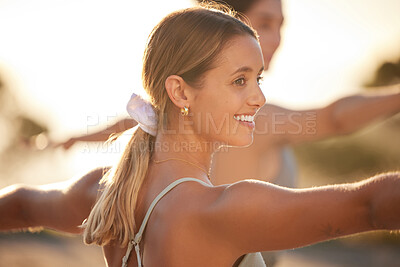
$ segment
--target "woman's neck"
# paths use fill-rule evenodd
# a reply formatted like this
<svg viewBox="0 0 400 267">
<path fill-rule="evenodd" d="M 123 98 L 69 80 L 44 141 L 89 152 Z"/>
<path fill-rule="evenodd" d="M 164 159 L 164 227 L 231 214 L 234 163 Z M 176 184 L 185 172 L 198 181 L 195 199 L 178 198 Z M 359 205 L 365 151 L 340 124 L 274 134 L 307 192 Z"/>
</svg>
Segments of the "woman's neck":
<svg viewBox="0 0 400 267">
<path fill-rule="evenodd" d="M 210 168 L 211 158 L 215 150 L 212 143 L 201 139 L 197 135 L 189 134 L 177 134 L 159 133 L 157 136 L 153 154 L 152 158 L 156 161 L 171 159 L 180 159 L 184 162 L 189 162 L 195 165 L 201 169 L 207 170 L 207 173 Z"/>
</svg>

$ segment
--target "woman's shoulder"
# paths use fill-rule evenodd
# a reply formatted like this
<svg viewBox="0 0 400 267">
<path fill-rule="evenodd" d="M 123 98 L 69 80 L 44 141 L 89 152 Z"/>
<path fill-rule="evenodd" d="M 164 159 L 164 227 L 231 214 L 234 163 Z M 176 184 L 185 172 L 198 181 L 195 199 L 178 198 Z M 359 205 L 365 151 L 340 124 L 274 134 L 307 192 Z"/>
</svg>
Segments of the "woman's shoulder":
<svg viewBox="0 0 400 267">
<path fill-rule="evenodd" d="M 158 213 L 154 219 L 159 218 L 169 218 L 163 222 L 162 229 L 169 233 L 175 233 L 179 230 L 179 243 L 176 236 L 170 236 L 171 246 L 179 247 L 183 240 L 188 244 L 193 241 L 195 245 L 198 249 L 211 249 L 211 247 L 217 251 L 219 247 L 229 247 L 230 254 L 238 257 L 243 254 L 250 252 L 240 247 L 238 239 L 231 236 L 236 234 L 241 236 L 247 232 L 246 227 L 250 227 L 252 223 L 251 218 L 256 218 L 254 212 L 248 204 L 251 203 L 255 204 L 255 201 L 242 201 L 251 198 L 252 190 L 256 190 L 261 185 L 253 186 L 259 182 L 252 180 L 244 180 L 233 184 L 228 184 L 216 186 L 207 186 L 197 183 L 185 183 L 179 186 L 174 194 L 171 194 L 166 201 L 162 203 L 161 212 L 166 212 L 169 214 Z M 207 245 L 203 248 L 202 243 L 198 240 L 203 240 L 207 236 Z M 267 183 L 262 183 L 268 187 Z M 176 240 L 177 244 L 173 241 Z"/>
<path fill-rule="evenodd" d="M 269 188 L 272 190 L 277 187 L 269 183 L 252 179 L 246 179 L 230 184 L 224 184 L 215 186 L 192 182 L 184 182 L 175 189 L 175 193 L 171 200 L 175 202 L 177 206 L 181 206 L 183 209 L 187 209 L 188 212 L 195 212 L 200 214 L 209 213 L 214 209 L 219 208 L 223 204 L 225 208 L 243 203 L 244 197 L 249 197 L 257 189 L 265 191 Z"/>
<path fill-rule="evenodd" d="M 207 207 L 213 203 L 222 193 L 227 185 L 214 186 L 210 184 L 209 185 L 204 182 L 196 181 L 195 182 L 192 178 L 188 178 L 192 180 L 183 182 L 179 184 L 174 186 L 163 198 L 165 199 L 158 204 L 158 205 L 174 207 L 173 210 L 179 210 L 181 214 L 193 215 L 195 213 L 201 213 Z"/>
<path fill-rule="evenodd" d="M 264 190 L 269 191 L 265 188 L 274 185 L 256 180 L 243 180 L 232 184 L 226 184 L 215 186 L 209 186 L 202 184 L 193 182 L 191 183 L 184 183 L 175 188 L 175 193 L 170 195 L 161 205 L 167 209 L 165 210 L 173 210 L 174 216 L 179 216 L 181 222 L 189 222 L 194 225 L 201 221 L 202 222 L 214 222 L 210 223 L 200 224 L 201 227 L 208 226 L 215 227 L 214 223 L 222 219 L 224 220 L 228 218 L 224 216 L 235 214 L 239 209 L 248 209 L 248 207 L 242 207 L 250 202 L 243 200 L 247 199 L 248 200 L 254 192 L 262 186 Z"/>
<path fill-rule="evenodd" d="M 261 225 L 271 219 L 269 212 L 277 195 L 284 196 L 286 190 L 269 183 L 261 181 L 248 179 L 231 184 L 218 186 L 210 189 L 204 195 L 207 202 L 202 201 L 192 219 L 192 223 L 197 227 L 197 233 L 206 233 L 214 238 L 213 242 L 217 244 L 230 244 L 232 252 L 239 255 L 262 250 L 252 250 L 251 247 L 258 247 L 254 245 L 248 246 L 242 244 L 256 240 L 256 236 L 266 235 L 261 231 Z M 198 199 L 202 199 L 201 194 Z M 263 243 L 266 241 L 259 241 Z"/>
<path fill-rule="evenodd" d="M 209 208 L 215 204 L 227 185 L 215 186 L 209 186 L 195 182 L 184 182 L 175 187 L 158 202 L 153 213 L 150 218 L 147 233 L 146 233 L 148 241 L 157 240 L 157 245 L 164 244 L 174 251 L 182 251 L 189 247 L 193 248 L 200 253 L 217 256 L 214 253 L 221 253 L 227 249 L 223 245 L 224 241 L 217 236 L 214 237 L 209 235 L 210 231 L 208 222 Z M 229 251 L 229 256 L 233 253 Z M 218 255 L 218 257 L 223 257 L 223 255 Z"/>
<path fill-rule="evenodd" d="M 193 181 L 186 181 L 175 186 L 156 203 L 151 217 L 156 218 L 163 218 L 163 223 L 164 227 L 183 227 L 186 229 L 192 229 L 196 226 L 198 222 L 203 220 L 208 211 L 209 207 L 215 204 L 227 185 L 216 186 L 208 185 Z M 140 213 L 139 218 L 144 218 L 146 212 L 148 213 L 151 206 L 157 197 L 161 196 L 161 193 L 153 193 L 150 198 L 146 200 L 146 203 Z M 157 190 L 157 192 L 161 192 L 164 188 Z"/>
<path fill-rule="evenodd" d="M 195 226 L 206 227 L 210 226 L 217 230 L 219 221 L 226 221 L 236 217 L 238 211 L 243 210 L 242 216 L 249 216 L 253 215 L 254 209 L 248 206 L 251 203 L 260 203 L 260 193 L 264 196 L 266 192 L 277 190 L 275 185 L 256 180 L 243 180 L 232 184 L 227 184 L 215 186 L 202 184 L 197 182 L 184 182 L 175 187 L 158 202 L 155 207 L 156 217 L 160 216 L 166 219 L 164 222 L 170 221 L 173 224 L 180 223 Z M 151 204 L 149 199 L 146 205 L 146 212 L 143 209 L 142 215 L 148 211 Z M 153 202 L 156 194 L 154 194 L 151 199 Z M 202 229 L 207 231 L 212 229 Z M 269 201 L 264 199 L 265 202 Z"/>
</svg>

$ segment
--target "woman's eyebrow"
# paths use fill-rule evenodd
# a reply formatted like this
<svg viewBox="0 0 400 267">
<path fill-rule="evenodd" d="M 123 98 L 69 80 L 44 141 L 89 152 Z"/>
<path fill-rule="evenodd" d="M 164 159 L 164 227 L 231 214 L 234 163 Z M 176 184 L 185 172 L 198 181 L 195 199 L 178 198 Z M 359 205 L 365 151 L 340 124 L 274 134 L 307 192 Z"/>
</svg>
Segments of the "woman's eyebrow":
<svg viewBox="0 0 400 267">
<path fill-rule="evenodd" d="M 231 76 L 232 76 L 240 72 L 250 72 L 254 70 L 252 68 L 247 66 L 243 66 L 243 67 L 238 68 L 236 71 L 231 74 Z"/>
<path fill-rule="evenodd" d="M 239 68 L 230 75 L 232 76 L 238 73 L 243 72 L 252 72 L 253 70 L 252 68 L 247 66 L 244 66 Z M 260 72 L 262 72 L 264 70 L 264 66 L 262 66 L 259 71 Z"/>
</svg>

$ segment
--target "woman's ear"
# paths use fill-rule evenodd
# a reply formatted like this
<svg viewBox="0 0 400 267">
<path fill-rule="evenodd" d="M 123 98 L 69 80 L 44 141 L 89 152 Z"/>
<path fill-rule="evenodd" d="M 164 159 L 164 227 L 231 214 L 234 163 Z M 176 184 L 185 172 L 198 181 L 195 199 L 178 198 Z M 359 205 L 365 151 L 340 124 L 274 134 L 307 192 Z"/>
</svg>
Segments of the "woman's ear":
<svg viewBox="0 0 400 267">
<path fill-rule="evenodd" d="M 184 80 L 180 76 L 176 75 L 172 75 L 168 77 L 167 78 L 165 82 L 165 87 L 169 96 L 169 97 L 174 104 L 179 108 L 183 108 L 184 106 L 189 107 L 187 95 L 185 94 L 186 84 Z"/>
</svg>

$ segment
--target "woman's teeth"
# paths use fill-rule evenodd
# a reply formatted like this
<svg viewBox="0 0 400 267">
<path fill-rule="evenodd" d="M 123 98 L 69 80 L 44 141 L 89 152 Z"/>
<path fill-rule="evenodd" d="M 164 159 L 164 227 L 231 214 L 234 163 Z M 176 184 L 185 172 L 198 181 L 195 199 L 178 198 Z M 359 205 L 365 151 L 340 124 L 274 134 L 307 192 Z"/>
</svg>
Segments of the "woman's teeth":
<svg viewBox="0 0 400 267">
<path fill-rule="evenodd" d="M 237 121 L 253 122 L 254 120 L 254 116 L 248 115 L 234 115 L 234 119 L 239 120 Z"/>
</svg>

